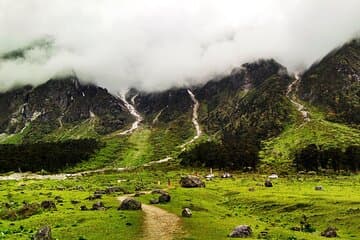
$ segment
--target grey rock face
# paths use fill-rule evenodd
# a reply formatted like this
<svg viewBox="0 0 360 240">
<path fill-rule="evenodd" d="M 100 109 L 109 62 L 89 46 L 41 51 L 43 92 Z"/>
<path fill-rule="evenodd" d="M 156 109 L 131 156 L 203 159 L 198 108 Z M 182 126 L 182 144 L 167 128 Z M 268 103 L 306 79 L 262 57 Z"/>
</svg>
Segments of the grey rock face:
<svg viewBox="0 0 360 240">
<path fill-rule="evenodd" d="M 182 211 L 182 216 L 185 217 L 191 217 L 192 215 L 192 211 L 188 208 L 184 208 Z"/>
<path fill-rule="evenodd" d="M 119 210 L 141 210 L 141 202 L 138 201 L 134 199 L 130 198 L 125 198 L 127 199 L 124 199 L 118 209 Z"/>
<path fill-rule="evenodd" d="M 241 226 L 237 226 L 229 235 L 229 237 L 236 238 L 245 238 L 251 236 L 252 232 L 252 229 L 247 225 L 239 225 Z"/>
<path fill-rule="evenodd" d="M 195 176 L 194 176 L 188 175 L 190 176 L 183 177 L 181 178 L 180 183 L 182 187 L 188 188 L 201 187 L 205 187 L 205 183 L 202 181 L 201 181 L 199 177 Z"/>
<path fill-rule="evenodd" d="M 51 228 L 49 226 L 45 226 L 41 228 L 40 228 L 37 232 L 34 237 L 34 240 L 51 240 L 53 239 L 51 233 Z"/>
</svg>

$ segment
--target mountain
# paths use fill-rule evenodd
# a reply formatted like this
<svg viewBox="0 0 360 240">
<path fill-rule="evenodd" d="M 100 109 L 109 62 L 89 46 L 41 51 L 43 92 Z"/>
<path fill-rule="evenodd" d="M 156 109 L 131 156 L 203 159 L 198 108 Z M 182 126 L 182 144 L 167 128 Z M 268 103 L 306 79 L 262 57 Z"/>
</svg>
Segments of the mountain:
<svg viewBox="0 0 360 240">
<path fill-rule="evenodd" d="M 265 138 L 279 133 L 286 123 L 290 121 L 289 115 L 291 111 L 291 107 L 285 95 L 287 87 L 291 81 L 291 77 L 287 73 L 286 68 L 282 66 L 271 58 L 270 60 L 260 60 L 256 62 L 244 64 L 241 68 L 233 70 L 231 74 L 220 79 L 211 81 L 195 91 L 198 98 L 202 104 L 202 110 L 200 113 L 202 123 L 210 132 L 225 131 L 247 131 L 251 128 L 257 128 L 258 133 Z"/>
<path fill-rule="evenodd" d="M 128 110 L 118 98 L 110 94 L 106 89 L 90 84 L 81 84 L 76 76 L 71 76 L 63 78 L 52 79 L 38 87 L 26 86 L 8 91 L 0 94 L 0 132 L 8 134 L 21 134 L 24 141 L 34 141 L 41 140 L 46 136 L 60 129 L 64 132 L 78 126 L 83 124 L 87 125 L 86 133 L 92 132 L 92 134 L 106 134 L 126 127 L 135 119 L 131 115 Z"/>
<path fill-rule="evenodd" d="M 320 61 L 312 66 L 306 71 L 303 74 L 299 85 L 298 92 L 300 99 L 308 102 L 313 105 L 322 109 L 327 115 L 327 119 L 334 121 L 355 125 L 360 125 L 360 40 L 352 40 L 341 47 L 331 52 Z"/>
<path fill-rule="evenodd" d="M 82 83 L 74 74 L 61 78 L 54 78 L 39 86 L 23 86 L 0 94 L 0 143 L 21 143 L 52 142 L 90 138 L 99 141 L 93 149 L 83 149 L 94 154 L 87 161 L 77 165 L 77 169 L 90 169 L 102 167 L 123 167 L 143 164 L 153 161 L 175 158 L 187 165 L 244 169 L 258 169 L 262 171 L 282 171 L 332 169 L 358 169 L 360 143 L 359 116 L 359 94 L 360 44 L 358 40 L 354 40 L 333 51 L 298 77 L 288 73 L 286 68 L 272 59 L 264 59 L 244 64 L 227 75 L 218 76 L 201 85 L 195 85 L 188 88 L 174 88 L 160 92 L 147 92 L 131 89 L 124 97 L 115 97 L 105 89 L 91 84 Z"/>
</svg>

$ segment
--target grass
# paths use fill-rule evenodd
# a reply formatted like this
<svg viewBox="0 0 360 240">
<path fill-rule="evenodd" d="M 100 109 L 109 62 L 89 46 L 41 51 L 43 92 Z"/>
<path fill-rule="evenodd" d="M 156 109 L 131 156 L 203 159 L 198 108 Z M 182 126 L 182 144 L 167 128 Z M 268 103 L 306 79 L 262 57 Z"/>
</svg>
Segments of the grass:
<svg viewBox="0 0 360 240">
<path fill-rule="evenodd" d="M 35 202 L 39 203 L 44 200 L 51 200 L 56 202 L 55 197 L 59 196 L 63 199 L 63 203 L 56 203 L 58 210 L 48 211 L 42 210 L 41 212 L 28 218 L 14 221 L 0 220 L 0 239 L 29 239 L 41 227 L 45 225 L 51 226 L 54 239 L 103 239 L 105 235 L 110 239 L 136 239 L 139 232 L 141 232 L 141 225 L 142 213 L 117 211 L 119 204 L 115 197 L 111 195 L 106 195 L 101 200 L 107 208 L 105 211 L 81 211 L 79 206 L 84 205 L 91 209 L 93 203 L 100 200 L 85 200 L 85 198 L 91 195 L 95 187 L 82 182 L 75 181 L 71 180 L 67 181 L 30 181 L 21 181 L 1 182 L 0 201 L 3 203 L 7 202 L 16 207 L 21 206 L 23 201 L 31 203 Z M 78 200 L 80 203 L 72 205 L 71 200 Z M 1 206 L 0 210 L 4 211 L 4 206 Z"/>
<path fill-rule="evenodd" d="M 226 179 L 216 178 L 212 181 L 206 181 L 206 188 L 190 189 L 181 188 L 178 183 L 181 176 L 187 174 L 196 172 L 201 176 L 206 174 L 207 169 L 181 169 L 174 162 L 145 168 L 141 167 L 131 171 L 114 174 L 97 174 L 85 177 L 60 181 L 51 180 L 45 181 L 20 181 L 0 182 L 0 202 L 13 202 L 20 206 L 22 201 L 36 202 L 61 196 L 64 200 L 63 206 L 57 204 L 57 210 L 52 212 L 44 211 L 27 219 L 14 221 L 1 220 L 0 232 L 5 232 L 6 239 L 27 239 L 42 225 L 49 224 L 52 228 L 55 237 L 59 239 L 79 239 L 82 235 L 86 239 L 121 239 L 137 239 L 141 236 L 142 212 L 136 212 L 116 211 L 118 204 L 116 197 L 120 194 L 105 195 L 101 201 L 110 208 L 105 211 L 80 211 L 79 206 L 84 204 L 90 207 L 94 201 L 83 200 L 97 189 L 103 189 L 109 186 L 119 186 L 130 192 L 151 190 L 158 188 L 167 188 L 167 180 L 171 180 L 171 186 L 168 190 L 172 198 L 170 203 L 157 205 L 179 216 L 183 207 L 190 207 L 193 212 L 193 218 L 182 218 L 183 227 L 187 234 L 182 239 L 225 239 L 235 226 L 242 224 L 249 224 L 254 232 L 251 239 L 259 239 L 263 234 L 263 239 L 323 239 L 319 234 L 330 225 L 338 228 L 339 239 L 358 239 L 360 235 L 360 193 L 355 190 L 360 188 L 360 175 L 344 176 L 323 176 L 299 175 L 281 176 L 278 180 L 273 180 L 274 188 L 266 188 L 262 185 L 267 176 L 256 174 L 248 174 L 234 173 L 234 179 Z M 291 227 L 299 227 L 304 214 L 308 217 L 308 221 L 316 231 L 312 233 L 292 231 Z M 155 196 L 146 195 L 139 198 L 144 204 Z M 319 185 L 323 186 L 324 191 L 315 191 L 314 187 Z M 69 202 L 78 199 L 81 203 L 74 205 Z M 248 191 L 251 186 L 255 191 Z M 215 176 L 221 173 L 215 171 Z M 130 222 L 131 226 L 126 225 Z"/>
<path fill-rule="evenodd" d="M 300 120 L 290 125 L 277 137 L 267 140 L 262 143 L 262 149 L 259 154 L 261 159 L 262 169 L 263 170 L 270 168 L 274 171 L 291 171 L 292 164 L 296 151 L 305 147 L 310 144 L 322 145 L 325 148 L 331 148 L 333 147 L 345 149 L 348 145 L 360 145 L 360 130 L 352 128 L 349 126 L 324 120 L 325 117 L 323 112 L 313 107 L 307 106 L 310 111 L 310 122 L 304 122 Z"/>
</svg>

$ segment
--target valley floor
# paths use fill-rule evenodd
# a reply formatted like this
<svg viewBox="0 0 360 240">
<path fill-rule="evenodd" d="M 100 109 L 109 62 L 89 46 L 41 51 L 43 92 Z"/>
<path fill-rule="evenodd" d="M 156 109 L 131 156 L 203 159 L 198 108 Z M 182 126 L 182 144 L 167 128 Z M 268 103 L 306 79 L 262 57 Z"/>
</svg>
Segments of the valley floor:
<svg viewBox="0 0 360 240">
<path fill-rule="evenodd" d="M 141 167 L 134 170 L 117 173 L 98 174 L 62 180 L 36 180 L 0 181 L 0 239 L 28 239 L 43 225 L 50 225 L 55 239 L 148 239 L 145 226 L 150 224 L 145 211 L 118 211 L 119 197 L 136 192 L 146 192 L 156 189 L 164 189 L 170 193 L 172 202 L 153 206 L 165 210 L 160 212 L 173 216 L 180 221 L 177 227 L 181 228 L 181 234 L 174 234 L 173 239 L 225 239 L 235 226 L 245 224 L 250 225 L 253 231 L 252 239 L 324 239 L 319 234 L 329 226 L 338 228 L 339 239 L 360 239 L 360 175 L 342 176 L 293 175 L 284 176 L 274 179 L 272 188 L 264 188 L 265 175 L 235 173 L 233 178 L 229 179 L 216 178 L 206 182 L 206 188 L 185 189 L 180 187 L 178 183 L 182 175 L 192 174 L 205 175 L 208 169 L 183 169 L 171 162 L 146 167 Z M 40 203 L 44 200 L 50 200 L 56 202 L 56 210 L 39 210 L 30 214 L 31 210 L 16 211 L 23 207 L 23 202 L 32 203 Z M 124 193 L 103 194 L 101 199 L 84 200 L 98 190 L 102 190 L 111 186 L 119 186 Z M 290 229 L 299 226 L 305 214 L 311 232 L 301 232 Z M 91 210 L 81 211 L 79 207 L 85 205 L 89 210 L 97 201 L 103 201 L 106 210 Z M 181 218 L 181 212 L 184 207 L 189 207 L 194 215 L 190 218 Z M 148 193 L 137 198 L 146 205 L 154 196 Z M 314 186 L 323 186 L 323 191 L 316 191 Z M 160 239 L 172 239 L 168 236 Z M 215 172 L 216 177 L 221 172 Z M 161 218 L 161 213 L 157 218 Z"/>
</svg>

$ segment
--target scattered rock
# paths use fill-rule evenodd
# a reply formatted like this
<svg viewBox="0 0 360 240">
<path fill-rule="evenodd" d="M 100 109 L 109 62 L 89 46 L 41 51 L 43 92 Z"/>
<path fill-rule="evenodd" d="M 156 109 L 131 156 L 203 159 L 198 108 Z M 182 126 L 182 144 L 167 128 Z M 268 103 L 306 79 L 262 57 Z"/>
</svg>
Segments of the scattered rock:
<svg viewBox="0 0 360 240">
<path fill-rule="evenodd" d="M 262 231 L 258 234 L 258 238 L 261 239 L 267 239 L 268 235 L 268 232 L 266 231 Z"/>
<path fill-rule="evenodd" d="M 102 198 L 102 194 L 95 194 L 92 196 L 90 196 L 85 199 L 86 200 L 92 200 L 101 199 Z"/>
<path fill-rule="evenodd" d="M 195 176 L 188 175 L 190 176 L 183 177 L 181 178 L 180 183 L 182 187 L 187 188 L 201 187 L 205 187 L 205 183 L 201 181 L 199 177 Z"/>
<path fill-rule="evenodd" d="M 92 209 L 93 210 L 105 210 L 104 204 L 101 202 L 97 202 L 93 204 Z"/>
<path fill-rule="evenodd" d="M 308 171 L 307 174 L 310 175 L 317 175 L 317 172 L 313 171 Z"/>
<path fill-rule="evenodd" d="M 55 196 L 55 198 L 54 199 L 58 201 L 61 200 L 62 200 L 64 199 L 60 196 Z"/>
<path fill-rule="evenodd" d="M 127 193 L 127 191 L 120 187 L 114 186 L 110 187 L 109 187 L 104 191 L 108 194 L 115 193 L 124 192 L 122 193 Z"/>
<path fill-rule="evenodd" d="M 46 209 L 44 210 L 56 209 L 56 206 L 54 202 L 50 200 L 44 200 L 46 201 L 42 201 L 41 204 L 41 208 Z"/>
<path fill-rule="evenodd" d="M 34 240 L 51 240 L 53 239 L 51 233 L 51 228 L 49 226 L 45 226 L 41 228 L 40 228 L 37 232 L 34 237 Z"/>
<path fill-rule="evenodd" d="M 85 211 L 89 209 L 84 205 L 83 204 L 80 208 L 81 211 Z"/>
<path fill-rule="evenodd" d="M 271 174 L 271 175 L 267 177 L 270 179 L 278 179 L 278 175 L 276 174 Z"/>
<path fill-rule="evenodd" d="M 191 217 L 192 215 L 192 211 L 188 208 L 184 208 L 182 211 L 182 216 L 185 217 Z"/>
<path fill-rule="evenodd" d="M 141 202 L 138 201 L 134 199 L 130 198 L 127 198 L 123 200 L 120 205 L 118 209 L 119 210 L 141 210 Z"/>
<path fill-rule="evenodd" d="M 321 237 L 322 236 L 329 238 L 337 237 L 338 236 L 337 233 L 337 229 L 334 227 L 328 227 L 326 230 L 321 233 Z"/>
<path fill-rule="evenodd" d="M 158 199 L 159 201 L 159 203 L 165 203 L 170 202 L 171 198 L 169 194 L 163 194 L 161 195 L 160 195 Z"/>
<path fill-rule="evenodd" d="M 232 175 L 230 173 L 226 172 L 222 174 L 221 178 L 232 178 Z"/>
<path fill-rule="evenodd" d="M 322 191 L 323 189 L 323 187 L 321 186 L 315 186 L 315 190 L 318 191 Z"/>
<path fill-rule="evenodd" d="M 38 213 L 40 210 L 40 205 L 37 203 L 24 203 L 22 207 L 16 212 L 15 216 L 14 216 L 12 216 L 12 211 L 7 212 L 10 214 L 8 217 L 10 217 L 11 220 L 13 218 L 11 217 L 15 217 L 15 219 L 14 220 L 19 217 L 22 218 L 27 218 Z M 7 217 L 5 216 L 4 216 L 5 218 Z"/>
<path fill-rule="evenodd" d="M 146 194 L 142 192 L 136 192 L 134 195 L 134 197 L 140 197 L 141 196 Z"/>
<path fill-rule="evenodd" d="M 255 191 L 255 187 L 250 187 L 248 190 L 248 191 L 253 192 Z"/>
<path fill-rule="evenodd" d="M 169 194 L 165 191 L 160 189 L 156 189 L 152 191 L 151 194 L 159 194 L 163 195 L 164 194 Z"/>
<path fill-rule="evenodd" d="M 229 234 L 229 237 L 236 238 L 245 238 L 251 236 L 252 232 L 252 228 L 251 230 L 250 226 L 246 225 L 242 225 L 238 226 L 232 231 L 233 232 Z"/>
<path fill-rule="evenodd" d="M 157 199 L 151 199 L 150 202 L 150 204 L 159 204 L 159 200 Z"/>
<path fill-rule="evenodd" d="M 295 231 L 301 231 L 301 228 L 299 227 L 291 227 L 290 230 Z"/>
<path fill-rule="evenodd" d="M 71 200 L 71 204 L 75 204 L 73 205 L 80 203 L 80 201 L 75 200 Z"/>
<path fill-rule="evenodd" d="M 210 181 L 216 176 L 213 174 L 209 174 L 205 176 L 206 180 Z"/>
<path fill-rule="evenodd" d="M 103 195 L 107 193 L 105 190 L 97 190 L 94 192 L 94 196 L 97 195 Z"/>
<path fill-rule="evenodd" d="M 266 186 L 264 187 L 273 187 L 273 186 L 272 182 L 268 179 L 266 180 L 264 185 Z"/>
</svg>

